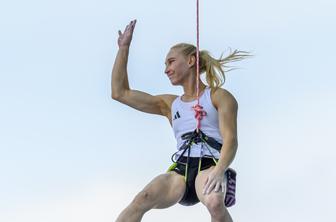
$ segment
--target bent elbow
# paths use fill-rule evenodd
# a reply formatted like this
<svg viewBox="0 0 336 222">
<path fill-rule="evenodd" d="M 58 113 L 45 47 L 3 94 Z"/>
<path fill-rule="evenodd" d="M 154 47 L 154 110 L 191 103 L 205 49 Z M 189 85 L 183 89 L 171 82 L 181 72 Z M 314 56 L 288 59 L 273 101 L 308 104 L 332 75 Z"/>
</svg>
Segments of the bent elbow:
<svg viewBox="0 0 336 222">
<path fill-rule="evenodd" d="M 111 97 L 112 99 L 120 102 L 125 96 L 126 91 L 125 93 L 124 91 L 122 92 L 117 92 L 113 91 L 115 92 L 112 91 Z"/>
<path fill-rule="evenodd" d="M 122 96 L 122 93 L 117 91 L 118 90 L 112 90 L 111 97 L 114 101 L 115 100 L 119 101 Z"/>
<path fill-rule="evenodd" d="M 233 143 L 236 148 L 238 147 L 238 140 L 236 136 L 233 140 Z"/>
<path fill-rule="evenodd" d="M 233 136 L 226 139 L 228 140 L 231 145 L 232 143 L 232 146 L 236 148 L 237 146 L 238 148 L 238 140 L 236 136 Z"/>
<path fill-rule="evenodd" d="M 117 100 L 117 102 L 119 98 L 120 100 L 120 95 L 116 94 L 117 93 L 113 93 L 112 92 L 111 97 L 113 100 Z"/>
</svg>

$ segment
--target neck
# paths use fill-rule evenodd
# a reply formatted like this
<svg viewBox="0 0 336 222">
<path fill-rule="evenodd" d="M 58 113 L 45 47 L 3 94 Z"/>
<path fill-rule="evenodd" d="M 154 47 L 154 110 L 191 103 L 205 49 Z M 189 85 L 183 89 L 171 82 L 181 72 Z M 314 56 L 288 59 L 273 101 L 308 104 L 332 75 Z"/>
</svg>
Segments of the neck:
<svg viewBox="0 0 336 222">
<path fill-rule="evenodd" d="M 183 85 L 184 92 L 183 96 L 189 98 L 196 98 L 197 96 L 197 92 L 196 81 L 194 81 L 189 84 L 187 84 Z M 203 81 L 199 81 L 199 96 L 200 96 L 202 92 L 203 92 L 206 87 L 206 85 L 201 82 Z"/>
<path fill-rule="evenodd" d="M 181 85 L 183 88 L 184 92 L 183 97 L 188 99 L 192 99 L 197 98 L 197 78 L 196 71 L 194 70 L 190 70 L 190 72 L 185 79 L 184 79 L 182 84 Z M 206 86 L 199 78 L 199 97 L 206 87 Z"/>
</svg>

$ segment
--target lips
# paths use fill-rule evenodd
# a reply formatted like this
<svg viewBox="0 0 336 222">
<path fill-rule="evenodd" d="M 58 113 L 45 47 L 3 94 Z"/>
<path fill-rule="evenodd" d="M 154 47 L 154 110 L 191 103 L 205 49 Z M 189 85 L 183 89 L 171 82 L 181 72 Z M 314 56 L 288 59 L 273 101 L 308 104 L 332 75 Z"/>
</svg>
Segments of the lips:
<svg viewBox="0 0 336 222">
<path fill-rule="evenodd" d="M 173 75 L 174 74 L 167 74 L 168 78 L 170 79 Z"/>
</svg>

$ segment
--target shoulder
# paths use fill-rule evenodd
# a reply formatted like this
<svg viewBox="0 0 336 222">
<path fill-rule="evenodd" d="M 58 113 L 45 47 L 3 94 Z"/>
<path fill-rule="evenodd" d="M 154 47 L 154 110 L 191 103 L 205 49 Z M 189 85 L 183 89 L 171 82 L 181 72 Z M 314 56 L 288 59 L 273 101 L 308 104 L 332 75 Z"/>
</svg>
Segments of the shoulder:
<svg viewBox="0 0 336 222">
<path fill-rule="evenodd" d="M 238 109 L 238 103 L 236 99 L 228 90 L 222 88 L 218 88 L 215 90 L 211 90 L 211 99 L 213 104 L 216 108 L 217 109 L 224 106 L 225 107 L 233 109 Z"/>
<path fill-rule="evenodd" d="M 164 113 L 166 116 L 170 114 L 172 104 L 174 100 L 178 97 L 177 95 L 167 94 L 163 94 L 155 96 L 161 101 L 161 105 L 160 105 L 162 113 Z"/>
<path fill-rule="evenodd" d="M 178 97 L 177 95 L 167 94 L 160 94 L 162 95 L 157 95 L 157 97 L 161 99 L 163 101 L 168 105 L 171 106 L 171 105 L 176 98 Z"/>
</svg>

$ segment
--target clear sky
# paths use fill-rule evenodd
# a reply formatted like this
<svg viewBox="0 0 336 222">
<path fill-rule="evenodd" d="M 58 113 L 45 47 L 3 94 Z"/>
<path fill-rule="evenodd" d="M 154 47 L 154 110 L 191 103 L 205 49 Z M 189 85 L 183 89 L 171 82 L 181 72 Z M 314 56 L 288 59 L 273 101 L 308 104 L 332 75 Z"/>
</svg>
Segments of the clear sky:
<svg viewBox="0 0 336 222">
<path fill-rule="evenodd" d="M 110 222 L 115 220 L 118 214 L 153 177 L 165 171 L 170 164 L 170 155 L 176 150 L 173 132 L 165 118 L 139 112 L 110 99 L 111 68 L 117 51 L 117 30 L 122 29 L 132 19 L 138 19 L 130 52 L 129 65 L 130 87 L 153 94 L 169 93 L 181 94 L 181 88 L 172 86 L 164 73 L 164 60 L 170 46 L 179 42 L 195 43 L 195 0 L 174 0 L 166 1 L 148 0 L 136 1 L 76 0 L 70 1 L 15 0 L 0 2 L 0 222 L 93 222 Z M 336 3 L 332 0 L 296 0 L 271 1 L 267 0 L 243 1 L 201 0 L 201 49 L 207 49 L 216 57 L 229 52 L 229 48 L 251 51 L 255 57 L 236 64 L 240 69 L 227 73 L 227 80 L 224 86 L 235 96 L 239 104 L 238 128 L 239 132 L 239 148 L 232 166 L 238 171 L 237 192 L 237 204 L 229 210 L 236 221 L 243 222 L 317 221 L 330 222 L 336 221 L 334 210 L 336 180 L 335 163 L 336 156 L 334 136 L 336 120 L 335 58 L 336 44 Z M 146 214 L 143 221 L 152 222 L 158 221 L 167 222 L 178 218 L 183 221 L 209 221 L 207 210 L 199 204 L 188 208 L 179 205 L 163 210 L 155 210 Z"/>
</svg>

